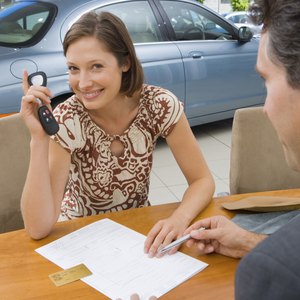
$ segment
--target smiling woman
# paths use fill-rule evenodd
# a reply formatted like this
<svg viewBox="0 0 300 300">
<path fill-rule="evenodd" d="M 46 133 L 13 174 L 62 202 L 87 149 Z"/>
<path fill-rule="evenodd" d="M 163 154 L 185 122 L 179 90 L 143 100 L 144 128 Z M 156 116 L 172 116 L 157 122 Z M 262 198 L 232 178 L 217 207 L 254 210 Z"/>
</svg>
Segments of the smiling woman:
<svg viewBox="0 0 300 300">
<path fill-rule="evenodd" d="M 150 205 L 148 195 L 154 148 L 159 137 L 165 138 L 189 185 L 180 205 L 168 219 L 161 220 L 151 229 L 145 242 L 144 251 L 151 256 L 158 255 L 157 250 L 161 244 L 167 244 L 181 236 L 191 221 L 210 201 L 214 191 L 214 182 L 184 113 L 182 104 L 173 93 L 163 88 L 143 83 L 143 71 L 130 36 L 123 22 L 116 16 L 107 12 L 96 13 L 92 12 L 85 14 L 71 26 L 64 39 L 63 45 L 69 71 L 69 82 L 75 95 L 57 106 L 53 113 L 60 127 L 58 133 L 49 139 L 41 127 L 35 115 L 35 98 L 39 98 L 47 105 L 52 94 L 47 87 L 27 85 L 27 73 L 24 73 L 24 94 L 22 101 L 21 113 L 31 133 L 31 159 L 21 204 L 26 229 L 33 238 L 41 238 L 50 233 L 56 220 L 67 220 L 80 217 L 141 207 Z M 40 193 L 35 192 L 38 185 Z M 170 251 L 175 252 L 178 247 Z"/>
</svg>

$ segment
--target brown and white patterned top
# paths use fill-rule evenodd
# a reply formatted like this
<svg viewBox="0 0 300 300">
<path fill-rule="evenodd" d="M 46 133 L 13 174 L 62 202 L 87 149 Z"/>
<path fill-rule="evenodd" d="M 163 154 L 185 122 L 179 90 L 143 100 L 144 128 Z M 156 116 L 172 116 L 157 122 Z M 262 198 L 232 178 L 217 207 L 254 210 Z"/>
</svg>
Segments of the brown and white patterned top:
<svg viewBox="0 0 300 300">
<path fill-rule="evenodd" d="M 91 119 L 81 102 L 74 96 L 57 106 L 54 113 L 60 127 L 59 132 L 52 138 L 71 154 L 71 164 L 67 186 L 62 204 L 60 220 L 64 220 L 73 218 L 146 206 L 150 205 L 148 198 L 150 175 L 153 159 L 153 153 L 158 137 L 166 137 L 171 131 L 183 112 L 183 106 L 171 92 L 155 86 L 143 85 L 137 116 L 126 131 L 121 136 L 111 136 L 107 134 L 97 125 Z M 111 144 L 115 139 L 120 140 L 124 147 L 123 155 L 117 157 L 113 155 L 110 148 Z"/>
</svg>

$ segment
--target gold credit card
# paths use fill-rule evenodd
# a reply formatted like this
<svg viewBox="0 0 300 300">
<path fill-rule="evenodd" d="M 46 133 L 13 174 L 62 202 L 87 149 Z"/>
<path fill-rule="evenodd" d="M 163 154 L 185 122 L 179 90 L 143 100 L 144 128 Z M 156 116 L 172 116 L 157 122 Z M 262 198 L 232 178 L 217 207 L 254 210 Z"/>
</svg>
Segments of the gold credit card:
<svg viewBox="0 0 300 300">
<path fill-rule="evenodd" d="M 78 280 L 87 276 L 92 275 L 92 273 L 84 264 L 80 264 L 78 265 L 73 267 L 62 271 L 57 272 L 53 274 L 49 275 L 49 277 L 53 283 L 57 286 L 61 286 L 74 281 Z"/>
</svg>

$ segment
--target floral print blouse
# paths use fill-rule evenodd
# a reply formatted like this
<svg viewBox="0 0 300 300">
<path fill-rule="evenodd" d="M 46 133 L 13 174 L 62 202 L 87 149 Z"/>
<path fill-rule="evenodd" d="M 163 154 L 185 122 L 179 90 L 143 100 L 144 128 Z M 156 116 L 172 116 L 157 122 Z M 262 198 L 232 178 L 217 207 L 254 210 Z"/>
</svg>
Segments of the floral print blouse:
<svg viewBox="0 0 300 300">
<path fill-rule="evenodd" d="M 61 208 L 60 220 L 64 220 L 107 212 L 111 212 L 150 205 L 148 198 L 150 175 L 153 159 L 153 153 L 157 139 L 161 137 L 165 138 L 172 130 L 179 119 L 183 111 L 182 103 L 169 91 L 162 88 L 144 84 L 142 90 L 137 115 L 127 130 L 121 135 L 110 136 L 93 122 L 85 108 L 75 95 L 57 106 L 54 113 L 60 127 L 59 132 L 52 138 L 71 154 L 71 163 L 68 180 Z M 117 157 L 111 153 L 110 145 L 115 140 L 119 140 L 124 146 L 123 154 Z"/>
</svg>

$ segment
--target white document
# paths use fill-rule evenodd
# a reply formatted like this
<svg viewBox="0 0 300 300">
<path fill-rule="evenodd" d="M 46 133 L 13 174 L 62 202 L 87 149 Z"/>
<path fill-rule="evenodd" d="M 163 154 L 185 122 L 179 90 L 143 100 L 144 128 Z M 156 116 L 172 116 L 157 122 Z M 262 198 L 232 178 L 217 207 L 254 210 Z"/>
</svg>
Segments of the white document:
<svg viewBox="0 0 300 300">
<path fill-rule="evenodd" d="M 207 266 L 207 264 L 182 253 L 179 252 L 173 255 L 166 254 L 161 258 L 150 258 L 143 251 L 145 236 L 109 219 L 104 219 L 86 226 L 40 248 L 36 249 L 38 253 L 64 269 L 69 268 L 82 263 L 86 265 L 93 274 L 81 280 L 112 299 L 120 298 L 123 300 L 129 300 L 132 293 L 138 293 L 142 300 L 147 299 L 151 296 L 159 297 L 202 270 Z"/>
</svg>

